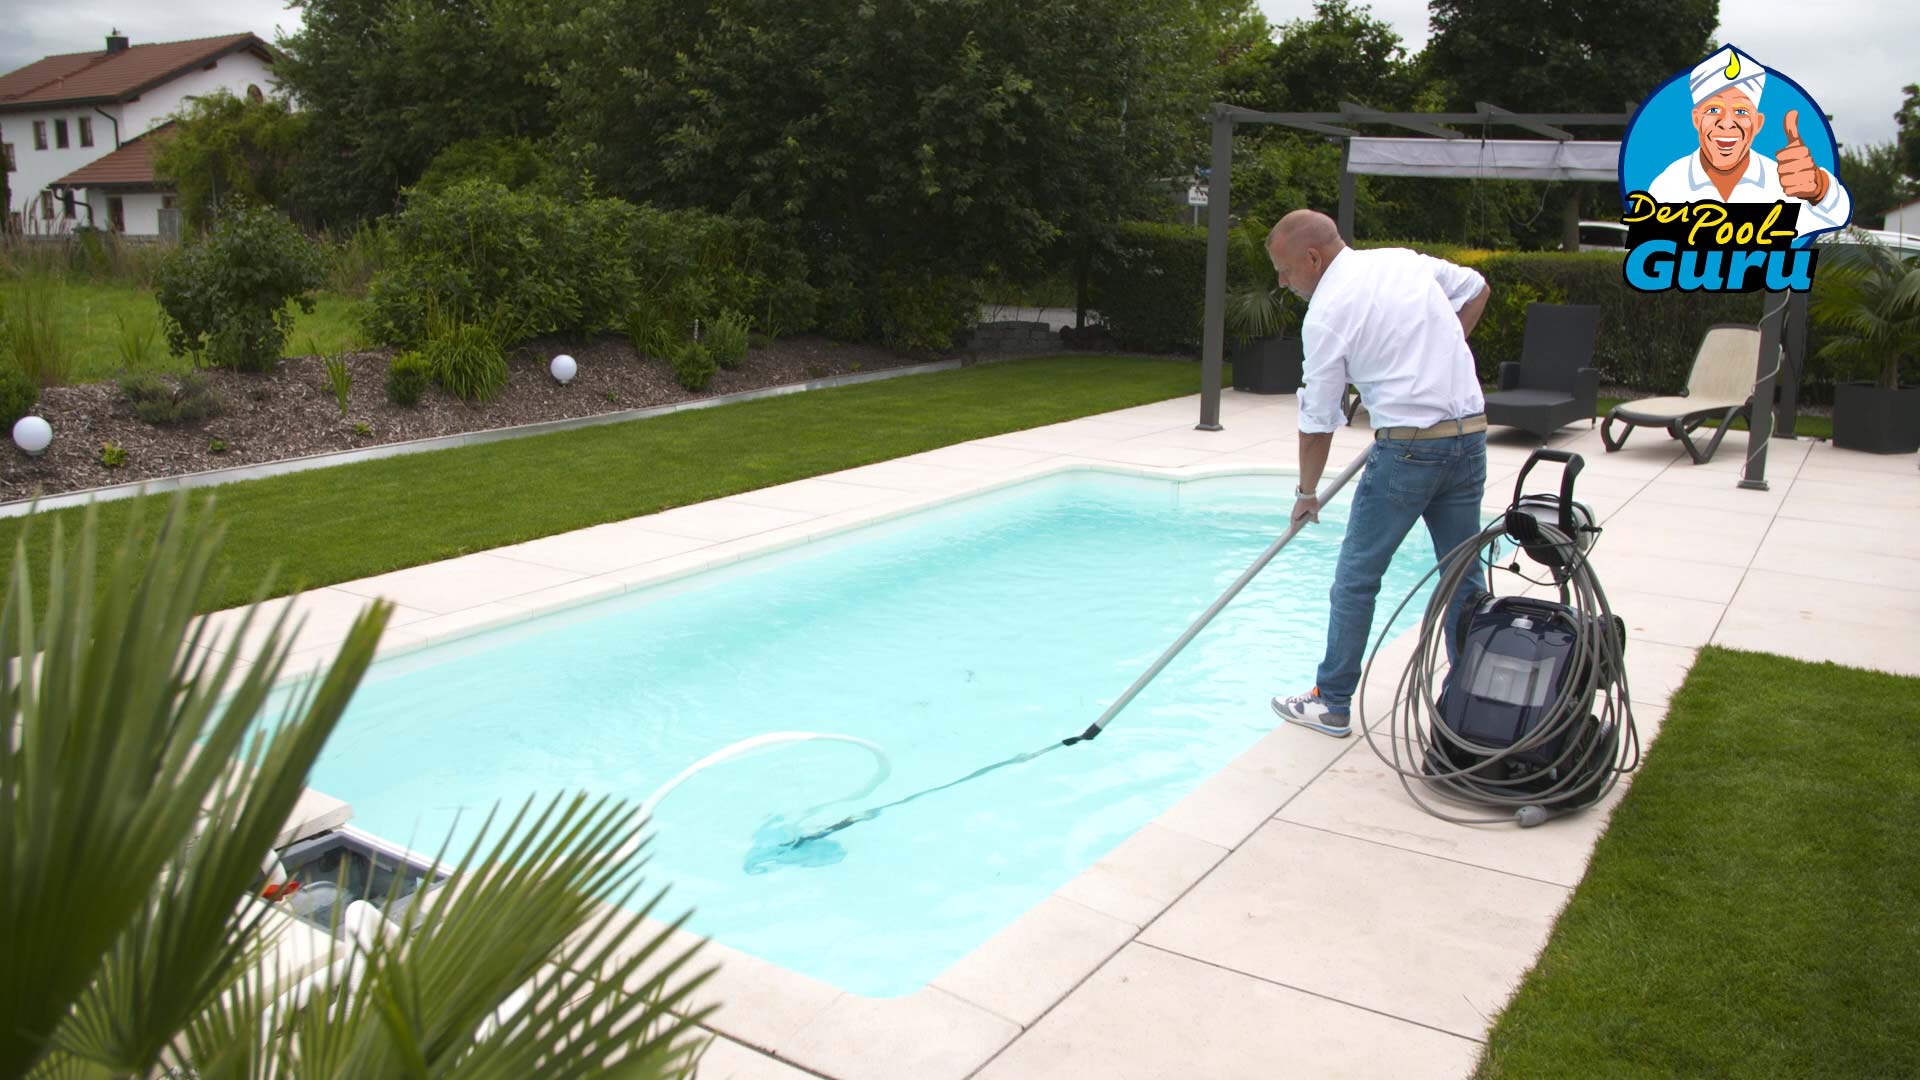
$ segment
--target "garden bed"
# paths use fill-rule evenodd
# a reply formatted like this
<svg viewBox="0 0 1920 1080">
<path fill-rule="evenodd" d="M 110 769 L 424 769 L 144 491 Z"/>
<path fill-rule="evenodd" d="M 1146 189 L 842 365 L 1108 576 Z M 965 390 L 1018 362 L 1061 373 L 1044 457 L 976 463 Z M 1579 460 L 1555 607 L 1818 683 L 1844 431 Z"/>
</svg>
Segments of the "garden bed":
<svg viewBox="0 0 1920 1080">
<path fill-rule="evenodd" d="M 412 409 L 389 402 L 384 384 L 392 350 L 385 348 L 346 354 L 353 381 L 344 418 L 319 357 L 289 357 L 269 373 L 204 372 L 209 385 L 225 405 L 221 415 L 199 422 L 159 427 L 138 418 L 116 381 L 47 388 L 33 411 L 51 423 L 55 440 L 42 457 L 30 457 L 9 443 L 0 454 L 0 502 L 110 485 L 426 438 L 637 409 L 848 374 L 906 366 L 946 357 L 897 353 L 877 346 L 844 344 L 810 336 L 787 337 L 753 349 L 738 370 L 720 370 L 703 392 L 681 388 L 666 361 L 640 356 L 623 337 L 606 336 L 584 343 L 542 338 L 511 353 L 507 388 L 494 401 L 470 406 L 431 386 Z M 547 373 L 550 358 L 564 351 L 577 359 L 578 375 L 562 386 Z M 103 448 L 110 443 L 125 452 L 124 463 L 114 468 L 103 463 Z"/>
</svg>

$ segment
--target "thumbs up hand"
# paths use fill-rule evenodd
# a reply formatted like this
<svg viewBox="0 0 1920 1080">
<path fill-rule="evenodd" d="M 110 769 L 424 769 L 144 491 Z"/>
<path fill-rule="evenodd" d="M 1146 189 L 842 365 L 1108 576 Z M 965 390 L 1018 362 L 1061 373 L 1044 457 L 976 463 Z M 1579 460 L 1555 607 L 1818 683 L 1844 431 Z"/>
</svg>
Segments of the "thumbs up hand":
<svg viewBox="0 0 1920 1080">
<path fill-rule="evenodd" d="M 1817 203 L 1824 195 L 1828 187 L 1826 175 L 1814 162 L 1810 152 L 1800 138 L 1797 110 L 1790 110 L 1786 115 L 1783 127 L 1788 141 L 1776 158 L 1780 184 L 1787 195 Z"/>
</svg>

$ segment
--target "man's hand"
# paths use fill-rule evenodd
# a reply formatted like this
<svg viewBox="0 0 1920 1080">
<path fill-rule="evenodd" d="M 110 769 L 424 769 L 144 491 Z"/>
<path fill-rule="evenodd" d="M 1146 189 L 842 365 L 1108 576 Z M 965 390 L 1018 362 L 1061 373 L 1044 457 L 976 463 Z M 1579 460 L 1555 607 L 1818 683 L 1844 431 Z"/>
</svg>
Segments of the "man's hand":
<svg viewBox="0 0 1920 1080">
<path fill-rule="evenodd" d="M 1289 520 L 1295 523 L 1318 523 L 1318 513 L 1320 508 L 1317 496 L 1312 495 L 1304 496 L 1297 495 L 1295 504 Z"/>
<path fill-rule="evenodd" d="M 1783 125 L 1788 141 L 1776 158 L 1780 183 L 1787 195 L 1817 203 L 1826 194 L 1828 183 L 1825 172 L 1814 163 L 1810 151 L 1801 140 L 1798 128 L 1798 110 L 1789 110 Z"/>
</svg>

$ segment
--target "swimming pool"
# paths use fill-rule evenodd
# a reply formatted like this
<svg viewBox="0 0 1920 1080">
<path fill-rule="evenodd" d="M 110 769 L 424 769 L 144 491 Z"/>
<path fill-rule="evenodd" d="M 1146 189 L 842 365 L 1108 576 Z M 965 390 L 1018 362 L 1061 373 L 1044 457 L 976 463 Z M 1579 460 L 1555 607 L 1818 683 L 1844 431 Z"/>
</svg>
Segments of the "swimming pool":
<svg viewBox="0 0 1920 1080">
<path fill-rule="evenodd" d="M 743 738 L 778 730 L 830 731 L 883 746 L 892 774 L 871 798 L 836 808 L 840 814 L 901 796 L 1085 728 L 1284 529 L 1292 477 L 1241 476 L 1179 482 L 1082 471 L 1042 479 L 658 587 L 383 661 L 373 666 L 317 766 L 310 784 L 353 805 L 356 826 L 417 850 L 463 850 L 489 807 L 576 789 L 641 800 L 692 762 Z M 1324 637 L 1327 588 L 1345 517 L 1344 500 L 1278 557 L 1100 738 L 910 804 L 830 838 L 806 867 L 755 859 L 754 836 L 769 820 L 858 789 L 874 762 L 850 743 L 794 743 L 723 763 L 693 776 L 657 807 L 649 880 L 673 886 L 662 914 L 694 909 L 689 928 L 732 947 L 861 995 L 890 998 L 915 991 L 1170 807 L 1276 726 L 1267 697 L 1310 686 Z M 1423 530 L 1414 530 L 1383 585 L 1380 620 L 1433 563 Z"/>
</svg>

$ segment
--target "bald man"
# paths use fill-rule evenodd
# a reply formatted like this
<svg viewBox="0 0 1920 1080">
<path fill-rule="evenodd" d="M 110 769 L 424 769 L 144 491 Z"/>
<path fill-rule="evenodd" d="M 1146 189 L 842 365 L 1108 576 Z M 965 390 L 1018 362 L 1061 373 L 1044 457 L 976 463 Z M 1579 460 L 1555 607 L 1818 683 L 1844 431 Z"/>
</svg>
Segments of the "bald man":
<svg viewBox="0 0 1920 1080">
<path fill-rule="evenodd" d="M 1341 407 L 1346 385 L 1357 386 L 1375 427 L 1375 442 L 1357 486 L 1333 584 L 1327 648 L 1311 692 L 1273 698 L 1272 707 L 1283 719 L 1339 738 L 1350 734 L 1350 702 L 1357 691 L 1381 579 L 1394 553 L 1417 521 L 1425 521 L 1437 558 L 1479 533 L 1486 472 L 1484 402 L 1467 338 L 1487 304 L 1490 289 L 1478 272 L 1405 249 L 1352 250 L 1344 244 L 1332 218 L 1301 209 L 1285 215 L 1269 235 L 1268 250 L 1279 284 L 1310 303 L 1301 329 L 1305 353 L 1304 384 L 1298 394 L 1299 470 L 1293 519 L 1317 522 L 1316 492 L 1335 432 L 1344 420 Z M 1451 659 L 1459 613 L 1480 590 L 1472 575 L 1450 603 L 1445 631 Z"/>
</svg>

